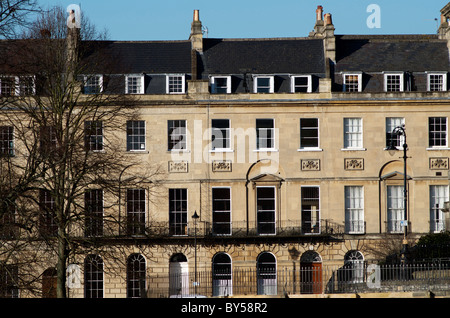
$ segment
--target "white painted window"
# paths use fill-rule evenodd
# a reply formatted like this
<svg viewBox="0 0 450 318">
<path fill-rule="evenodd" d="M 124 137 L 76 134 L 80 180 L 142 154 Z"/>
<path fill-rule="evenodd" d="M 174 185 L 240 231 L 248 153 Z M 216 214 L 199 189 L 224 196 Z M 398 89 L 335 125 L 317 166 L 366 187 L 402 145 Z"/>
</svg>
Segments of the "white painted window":
<svg viewBox="0 0 450 318">
<path fill-rule="evenodd" d="M 231 93 L 231 76 L 212 76 L 211 79 L 211 93 L 220 94 L 227 94 Z"/>
<path fill-rule="evenodd" d="M 127 75 L 125 78 L 125 93 L 128 94 L 144 94 L 144 75 L 140 74 L 136 74 L 138 75 Z"/>
<path fill-rule="evenodd" d="M 404 136 L 405 135 L 401 135 L 393 134 L 393 132 L 396 127 L 400 127 L 404 126 L 405 122 L 405 119 L 401 117 L 389 117 L 387 118 L 386 119 L 386 147 L 389 147 L 393 142 L 393 146 L 400 150 L 403 150 Z"/>
<path fill-rule="evenodd" d="M 97 94 L 102 92 L 103 90 L 103 76 L 94 74 L 92 75 L 85 75 L 84 78 L 83 85 L 84 91 L 83 89 L 84 94 Z"/>
<path fill-rule="evenodd" d="M 387 211 L 388 233 L 403 233 L 402 221 L 404 220 L 404 186 L 387 186 Z"/>
<path fill-rule="evenodd" d="M 0 96 L 26 96 L 35 94 L 35 76 L 30 76 L 0 76 Z"/>
<path fill-rule="evenodd" d="M 385 73 L 384 76 L 384 91 L 389 92 L 403 92 L 404 90 L 404 74 L 402 73 L 396 72 L 398 73 Z"/>
<path fill-rule="evenodd" d="M 360 73 L 350 73 L 346 74 L 343 74 L 343 90 L 346 92 L 361 92 L 362 90 L 362 74 Z"/>
<path fill-rule="evenodd" d="M 346 233 L 353 234 L 363 234 L 365 230 L 364 225 L 364 188 L 361 186 L 345 186 L 345 227 Z"/>
<path fill-rule="evenodd" d="M 294 93 L 301 92 L 308 93 L 312 92 L 312 82 L 311 75 L 292 75 L 291 78 L 291 92 Z"/>
<path fill-rule="evenodd" d="M 166 93 L 169 94 L 184 94 L 185 92 L 185 75 L 183 74 L 173 74 L 171 75 L 167 75 L 166 78 Z"/>
<path fill-rule="evenodd" d="M 362 118 L 344 118 L 344 149 L 362 149 L 363 145 L 363 137 Z"/>
<path fill-rule="evenodd" d="M 429 117 L 429 148 L 444 148 L 448 146 L 448 132 L 447 117 Z"/>
<path fill-rule="evenodd" d="M 445 218 L 444 214 L 441 209 L 444 208 L 444 202 L 449 201 L 449 190 L 448 185 L 431 185 L 430 188 L 430 231 L 433 233 L 437 233 L 441 232 L 445 230 Z"/>
<path fill-rule="evenodd" d="M 427 73 L 427 91 L 447 91 L 447 74 L 445 73 L 441 73 L 435 72 L 437 73 Z"/>
<path fill-rule="evenodd" d="M 258 75 L 253 77 L 254 87 L 254 93 L 273 93 L 274 91 L 274 76 L 273 76 Z"/>
</svg>

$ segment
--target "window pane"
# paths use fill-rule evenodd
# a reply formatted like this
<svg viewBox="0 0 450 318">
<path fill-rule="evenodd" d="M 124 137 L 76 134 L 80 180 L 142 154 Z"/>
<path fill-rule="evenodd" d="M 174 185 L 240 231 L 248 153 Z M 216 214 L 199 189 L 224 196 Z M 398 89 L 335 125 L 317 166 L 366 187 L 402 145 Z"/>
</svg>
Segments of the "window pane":
<svg viewBox="0 0 450 318">
<path fill-rule="evenodd" d="M 319 187 L 301 187 L 301 204 L 302 232 L 306 234 L 311 233 L 317 234 L 320 233 L 320 220 L 319 215 L 320 211 L 319 206 Z"/>
<path fill-rule="evenodd" d="M 230 129 L 229 120 L 227 119 L 213 119 L 212 122 L 212 149 L 226 149 L 230 148 Z"/>
<path fill-rule="evenodd" d="M 145 121 L 127 121 L 127 151 L 144 150 L 145 150 L 146 145 L 145 144 Z"/>
<path fill-rule="evenodd" d="M 186 121 L 184 120 L 169 120 L 168 123 L 168 150 L 177 150 L 186 149 Z"/>
<path fill-rule="evenodd" d="M 220 235 L 227 235 L 231 234 L 231 207 L 230 188 L 212 188 L 213 213 L 213 233 Z"/>
<path fill-rule="evenodd" d="M 319 144 L 318 118 L 304 118 L 300 119 L 300 147 L 303 148 L 316 148 L 320 145 Z"/>
<path fill-rule="evenodd" d="M 445 117 L 430 117 L 429 120 L 429 146 L 432 147 L 443 147 L 447 146 L 447 118 Z"/>
<path fill-rule="evenodd" d="M 275 203 L 275 187 L 257 187 L 257 214 L 258 234 L 275 234 L 275 210 L 276 212 Z"/>
<path fill-rule="evenodd" d="M 187 235 L 187 189 L 169 189 L 169 229 L 170 235 Z"/>
</svg>

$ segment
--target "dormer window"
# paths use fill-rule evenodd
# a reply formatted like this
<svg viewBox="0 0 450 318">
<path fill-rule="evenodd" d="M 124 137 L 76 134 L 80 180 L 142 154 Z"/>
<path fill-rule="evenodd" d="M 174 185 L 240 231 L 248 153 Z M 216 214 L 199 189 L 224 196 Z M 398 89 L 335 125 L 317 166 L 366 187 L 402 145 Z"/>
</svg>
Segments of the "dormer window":
<svg viewBox="0 0 450 318">
<path fill-rule="evenodd" d="M 427 90 L 430 91 L 447 91 L 447 74 L 443 72 L 434 72 L 432 73 L 427 73 Z"/>
<path fill-rule="evenodd" d="M 130 74 L 132 75 L 127 75 L 125 78 L 125 93 L 128 94 L 144 94 L 144 75 L 142 74 Z"/>
<path fill-rule="evenodd" d="M 222 94 L 226 94 L 231 93 L 231 76 L 215 76 L 211 77 L 211 92 L 213 93 Z"/>
<path fill-rule="evenodd" d="M 0 76 L 0 96 L 20 96 L 35 95 L 35 76 Z"/>
<path fill-rule="evenodd" d="M 308 93 L 312 92 L 312 86 L 311 75 L 292 75 L 291 78 L 291 92 L 294 93 L 300 93 L 298 92 Z"/>
<path fill-rule="evenodd" d="M 348 92 L 361 92 L 362 90 L 362 74 L 360 73 L 345 73 L 347 74 L 343 74 L 343 91 Z"/>
<path fill-rule="evenodd" d="M 384 91 L 387 92 L 403 92 L 404 90 L 404 74 L 401 72 L 394 72 L 392 73 L 385 73 L 384 76 Z"/>
<path fill-rule="evenodd" d="M 185 75 L 183 74 L 172 74 L 166 76 L 166 93 L 169 94 L 184 94 L 185 92 Z"/>
<path fill-rule="evenodd" d="M 103 90 L 103 76 L 101 75 L 86 75 L 83 77 L 84 89 L 84 94 L 98 94 L 102 92 Z"/>
<path fill-rule="evenodd" d="M 254 76 L 254 93 L 273 93 L 274 91 L 274 76 L 267 76 L 257 75 L 259 76 Z"/>
</svg>

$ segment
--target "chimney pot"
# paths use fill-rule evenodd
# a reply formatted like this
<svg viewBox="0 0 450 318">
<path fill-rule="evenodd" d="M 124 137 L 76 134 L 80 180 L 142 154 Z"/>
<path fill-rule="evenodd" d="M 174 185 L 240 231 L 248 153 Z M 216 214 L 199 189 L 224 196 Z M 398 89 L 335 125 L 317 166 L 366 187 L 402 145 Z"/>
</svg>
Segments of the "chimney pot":
<svg viewBox="0 0 450 318">
<path fill-rule="evenodd" d="M 324 15 L 325 19 L 325 25 L 331 25 L 332 23 L 332 15 L 329 13 L 328 13 Z"/>
<path fill-rule="evenodd" d="M 318 7 L 317 5 L 316 14 L 316 19 L 317 21 L 321 21 L 322 20 L 323 8 L 320 4 Z"/>
<path fill-rule="evenodd" d="M 194 10 L 194 14 L 193 19 L 194 22 L 199 21 L 199 10 Z"/>
</svg>

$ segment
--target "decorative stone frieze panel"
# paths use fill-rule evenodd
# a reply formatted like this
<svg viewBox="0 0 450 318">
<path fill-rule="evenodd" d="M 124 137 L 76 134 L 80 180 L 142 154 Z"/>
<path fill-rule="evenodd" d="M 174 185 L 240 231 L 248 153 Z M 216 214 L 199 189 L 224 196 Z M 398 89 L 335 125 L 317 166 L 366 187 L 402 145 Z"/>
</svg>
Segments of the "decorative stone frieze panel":
<svg viewBox="0 0 450 318">
<path fill-rule="evenodd" d="M 449 158 L 441 157 L 443 158 L 430 158 L 429 162 L 429 166 L 430 170 L 448 170 L 449 168 Z"/>
<path fill-rule="evenodd" d="M 212 163 L 212 171 L 215 172 L 231 172 L 232 170 L 232 164 L 230 160 L 224 160 L 226 161 L 218 160 L 214 160 Z"/>
<path fill-rule="evenodd" d="M 320 171 L 320 159 L 301 159 L 301 170 L 304 171 Z"/>
<path fill-rule="evenodd" d="M 188 165 L 187 161 L 169 161 L 169 173 L 187 173 L 188 171 Z"/>
<path fill-rule="evenodd" d="M 347 170 L 364 170 L 364 159 L 360 158 L 345 158 L 344 161 L 344 169 Z"/>
</svg>

